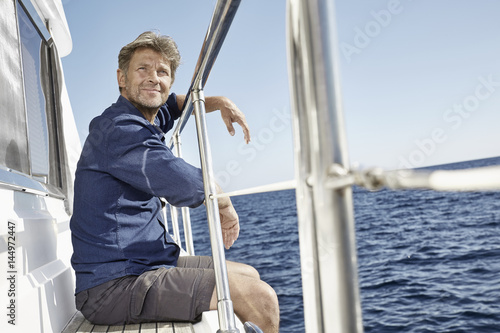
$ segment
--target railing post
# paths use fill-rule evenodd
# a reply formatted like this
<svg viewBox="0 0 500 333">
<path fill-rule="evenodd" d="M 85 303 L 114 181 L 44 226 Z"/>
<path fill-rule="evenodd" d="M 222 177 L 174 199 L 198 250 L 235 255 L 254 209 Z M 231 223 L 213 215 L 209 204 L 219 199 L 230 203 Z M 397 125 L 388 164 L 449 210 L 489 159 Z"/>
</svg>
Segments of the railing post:
<svg viewBox="0 0 500 333">
<path fill-rule="evenodd" d="M 207 129 L 205 115 L 205 102 L 202 88 L 196 88 L 191 91 L 193 100 L 201 163 L 205 192 L 205 200 L 210 236 L 216 283 L 218 313 L 219 321 L 219 333 L 227 333 L 240 332 L 236 327 L 233 306 L 230 297 L 228 277 L 219 215 L 218 202 L 215 196 L 216 192 L 216 187 L 212 164 L 212 160 L 210 146 L 208 140 Z"/>
<path fill-rule="evenodd" d="M 169 206 L 171 205 L 162 198 L 162 208 L 161 212 L 163 219 L 165 222 L 165 229 L 168 234 L 169 232 L 167 214 L 167 207 L 171 207 Z"/>
<path fill-rule="evenodd" d="M 174 206 L 169 204 L 170 208 L 170 212 L 172 223 L 173 238 L 179 246 L 181 245 L 180 234 L 178 222 L 178 214 L 177 207 Z"/>
<path fill-rule="evenodd" d="M 180 119 L 173 133 L 173 137 L 181 132 L 192 111 L 190 100 L 192 100 L 196 121 L 205 193 L 207 214 L 209 226 L 216 283 L 220 332 L 228 333 L 239 332 L 236 327 L 233 306 L 230 298 L 226 264 L 220 222 L 216 192 L 210 149 L 206 132 L 205 107 L 203 88 L 222 45 L 241 0 L 218 0 L 206 35 L 191 84 Z M 171 147 L 172 139 L 168 146 Z"/>
<path fill-rule="evenodd" d="M 192 234 L 190 214 L 188 207 L 182 207 L 181 210 L 183 223 L 184 235 L 185 244 L 186 250 L 190 256 L 195 254 L 193 241 Z M 182 158 L 181 141 L 180 134 L 176 134 L 178 135 L 173 136 L 175 151 L 175 156 Z"/>
<path fill-rule="evenodd" d="M 184 237 L 186 250 L 189 255 L 195 255 L 191 226 L 191 221 L 189 209 L 188 207 L 182 207 L 181 210 L 183 222 L 184 233 Z"/>
<path fill-rule="evenodd" d="M 346 170 L 348 162 L 346 141 L 341 104 L 339 81 L 337 42 L 334 6 L 334 0 L 288 0 L 288 33 L 289 71 L 290 75 L 296 158 L 297 202 L 305 319 L 307 332 L 358 333 L 363 332 L 358 281 L 352 194 L 351 186 L 338 189 L 331 189 L 325 186 L 331 166 L 335 164 Z"/>
</svg>

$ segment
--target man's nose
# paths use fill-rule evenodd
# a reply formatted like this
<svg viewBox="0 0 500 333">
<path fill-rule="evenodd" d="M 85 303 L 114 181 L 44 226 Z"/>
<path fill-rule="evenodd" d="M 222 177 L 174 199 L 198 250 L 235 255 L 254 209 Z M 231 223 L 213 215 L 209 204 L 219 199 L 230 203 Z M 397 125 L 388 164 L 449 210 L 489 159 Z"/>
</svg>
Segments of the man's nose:
<svg viewBox="0 0 500 333">
<path fill-rule="evenodd" d="M 160 82 L 159 77 L 157 74 L 158 73 L 154 70 L 150 71 L 148 79 L 149 79 L 149 81 L 155 84 L 158 84 Z"/>
</svg>

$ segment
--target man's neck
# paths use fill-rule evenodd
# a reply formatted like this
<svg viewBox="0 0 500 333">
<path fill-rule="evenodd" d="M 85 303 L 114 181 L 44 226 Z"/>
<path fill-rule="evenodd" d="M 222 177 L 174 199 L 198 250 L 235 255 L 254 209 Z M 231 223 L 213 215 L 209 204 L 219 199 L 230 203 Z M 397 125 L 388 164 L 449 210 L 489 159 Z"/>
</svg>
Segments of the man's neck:
<svg viewBox="0 0 500 333">
<path fill-rule="evenodd" d="M 154 124 L 154 121 L 159 110 L 158 108 L 151 109 L 149 108 L 140 107 L 136 105 L 135 105 L 136 107 L 151 124 Z"/>
<path fill-rule="evenodd" d="M 159 110 L 159 108 L 151 108 L 145 107 L 129 100 L 129 102 L 137 108 L 146 119 L 147 120 L 152 124 L 154 124 L 154 121 Z"/>
</svg>

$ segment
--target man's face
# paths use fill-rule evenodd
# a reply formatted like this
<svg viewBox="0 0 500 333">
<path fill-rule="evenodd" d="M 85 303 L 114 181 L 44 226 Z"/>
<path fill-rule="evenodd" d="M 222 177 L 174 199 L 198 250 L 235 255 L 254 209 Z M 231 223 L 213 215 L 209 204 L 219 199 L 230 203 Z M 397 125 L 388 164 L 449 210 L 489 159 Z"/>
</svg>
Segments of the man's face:
<svg viewBox="0 0 500 333">
<path fill-rule="evenodd" d="M 118 69 L 118 81 L 119 85 L 122 89 L 120 93 L 140 110 L 157 111 L 167 100 L 172 81 L 171 74 L 170 62 L 164 58 L 161 54 L 154 50 L 149 48 L 138 48 L 134 53 L 131 59 L 128 70 L 127 75 Z"/>
</svg>

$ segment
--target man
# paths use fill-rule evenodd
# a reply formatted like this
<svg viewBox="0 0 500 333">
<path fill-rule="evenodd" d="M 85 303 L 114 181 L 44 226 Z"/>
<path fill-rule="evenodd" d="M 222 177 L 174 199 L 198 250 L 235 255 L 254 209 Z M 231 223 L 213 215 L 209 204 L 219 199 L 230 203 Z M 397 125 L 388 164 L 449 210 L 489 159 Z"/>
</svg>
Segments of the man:
<svg viewBox="0 0 500 333">
<path fill-rule="evenodd" d="M 169 37 L 146 31 L 120 51 L 117 76 L 120 93 L 118 101 L 93 120 L 76 170 L 74 213 L 71 220 L 73 248 L 72 264 L 76 274 L 76 307 L 93 323 L 107 325 L 153 321 L 199 321 L 202 312 L 217 308 L 214 271 L 211 257 L 179 257 L 179 248 L 165 230 L 159 197 L 165 197 L 172 205 L 194 207 L 204 203 L 203 181 L 200 170 L 173 155 L 164 143 L 164 133 L 172 128 L 174 120 L 179 117 L 185 96 L 169 94 L 180 59 L 175 42 Z M 279 308 L 275 291 L 261 279 L 254 267 L 234 262 L 228 262 L 229 285 L 235 312 L 242 321 L 252 321 L 266 332 L 278 332 Z M 251 138 L 244 115 L 229 99 L 222 97 L 207 97 L 206 102 L 207 112 L 219 110 L 231 134 L 234 134 L 233 121 L 242 126 L 247 144 Z M 229 198 L 218 200 L 224 244 L 228 249 L 239 235 L 239 219 Z"/>
</svg>

